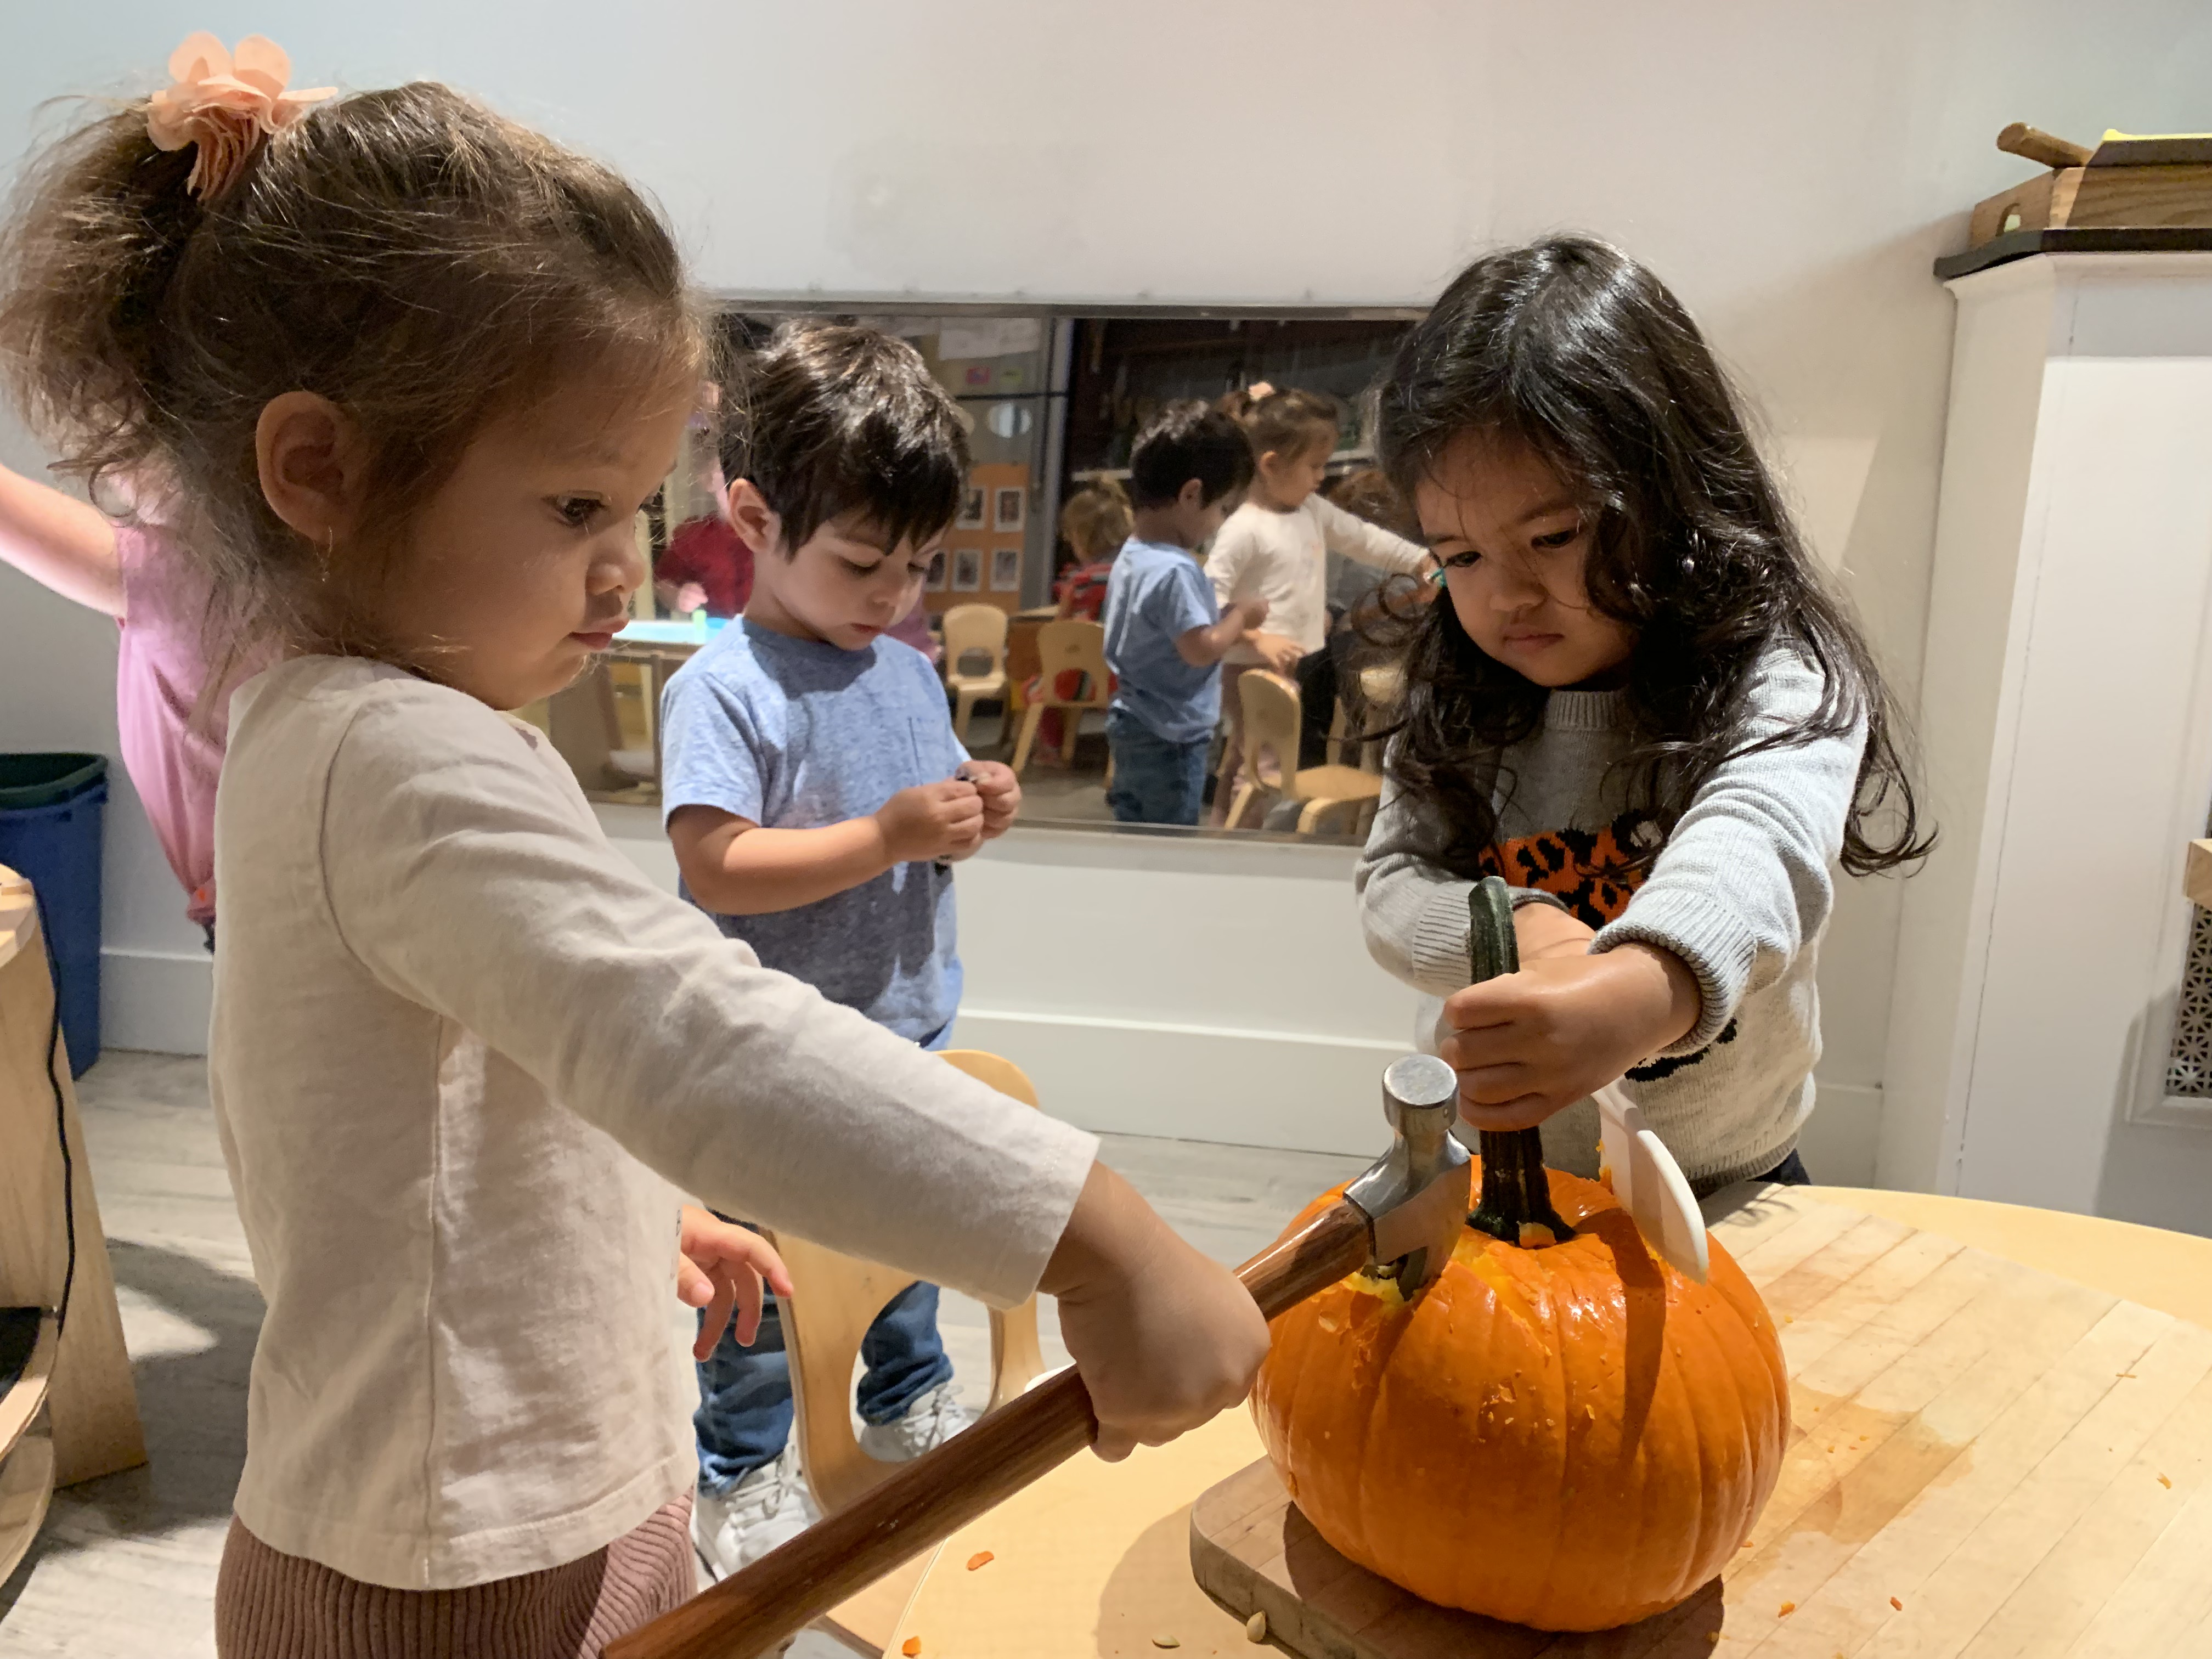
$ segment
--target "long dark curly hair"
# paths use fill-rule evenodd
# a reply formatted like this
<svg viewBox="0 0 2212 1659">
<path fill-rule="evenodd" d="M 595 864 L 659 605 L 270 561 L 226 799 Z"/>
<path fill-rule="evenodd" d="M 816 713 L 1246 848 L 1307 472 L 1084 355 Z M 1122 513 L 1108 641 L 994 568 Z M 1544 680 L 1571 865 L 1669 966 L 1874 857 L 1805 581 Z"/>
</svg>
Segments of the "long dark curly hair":
<svg viewBox="0 0 2212 1659">
<path fill-rule="evenodd" d="M 1915 863 L 1929 851 L 1905 757 L 1905 726 L 1856 622 L 1819 574 L 1753 441 L 1726 379 L 1687 312 L 1654 274 L 1619 250 L 1586 236 L 1559 235 L 1479 258 L 1455 278 L 1401 344 L 1377 395 L 1380 458 L 1392 482 L 1409 501 L 1455 441 L 1475 434 L 1527 443 L 1556 471 L 1593 527 L 1585 582 L 1594 608 L 1635 630 L 1625 680 L 1631 747 L 1623 758 L 1632 807 L 1668 830 L 1719 766 L 1744 755 L 1846 735 L 1863 720 L 1867 738 L 1841 850 L 1843 868 L 1859 876 Z M 1464 630 L 1449 598 L 1429 604 L 1399 589 L 1359 624 L 1369 644 L 1402 667 L 1402 686 L 1376 737 L 1395 737 L 1389 769 L 1404 796 L 1441 838 L 1431 856 L 1455 875 L 1478 877 L 1496 840 L 1499 754 L 1538 729 L 1549 691 L 1482 652 Z M 1814 714 L 1790 729 L 1753 732 L 1746 707 L 1762 654 L 1786 644 L 1819 670 L 1825 690 Z M 1662 845 L 1656 837 L 1641 853 L 1647 866 Z"/>
</svg>

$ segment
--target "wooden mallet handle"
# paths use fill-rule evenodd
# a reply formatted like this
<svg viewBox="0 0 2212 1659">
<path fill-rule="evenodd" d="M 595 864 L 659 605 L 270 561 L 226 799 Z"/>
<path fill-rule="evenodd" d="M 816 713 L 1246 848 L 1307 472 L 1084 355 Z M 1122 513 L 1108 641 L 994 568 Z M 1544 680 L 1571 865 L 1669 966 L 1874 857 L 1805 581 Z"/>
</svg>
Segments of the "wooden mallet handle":
<svg viewBox="0 0 2212 1659">
<path fill-rule="evenodd" d="M 2004 128 L 1996 140 L 1996 148 L 2051 168 L 2064 168 L 2085 166 L 2094 153 L 2093 149 L 2044 132 L 2024 123 L 2015 122 Z"/>
<path fill-rule="evenodd" d="M 938 1448 L 902 1467 L 856 1501 L 682 1607 L 605 1647 L 606 1659 L 754 1659 L 909 1558 L 939 1542 L 1091 1443 L 1098 1429 L 1085 1386 L 1073 1367 L 1042 1382 Z M 1241 1267 L 1238 1277 L 1269 1319 L 1367 1263 L 1369 1224 L 1352 1206 L 1339 1202 Z"/>
</svg>

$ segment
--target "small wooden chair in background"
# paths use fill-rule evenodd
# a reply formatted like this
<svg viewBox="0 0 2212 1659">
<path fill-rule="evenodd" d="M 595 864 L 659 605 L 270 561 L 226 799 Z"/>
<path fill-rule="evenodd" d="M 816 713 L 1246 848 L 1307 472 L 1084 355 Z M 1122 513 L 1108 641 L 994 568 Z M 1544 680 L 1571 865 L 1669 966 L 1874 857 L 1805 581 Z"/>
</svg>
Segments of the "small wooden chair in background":
<svg viewBox="0 0 2212 1659">
<path fill-rule="evenodd" d="M 1046 708 L 1059 708 L 1066 711 L 1062 756 L 1072 762 L 1083 714 L 1106 711 L 1111 701 L 1111 680 L 1104 656 L 1104 628 L 1096 622 L 1070 619 L 1046 623 L 1038 629 L 1037 647 L 1041 670 L 1037 696 L 1025 709 L 1012 764 L 1017 774 L 1024 769 Z M 1061 677 L 1071 671 L 1083 676 L 1073 696 L 1062 696 L 1057 688 Z"/>
<path fill-rule="evenodd" d="M 1265 670 L 1249 669 L 1237 682 L 1243 721 L 1243 761 L 1226 820 L 1227 828 L 1240 828 L 1247 809 L 1262 791 L 1305 803 L 1296 825 L 1299 834 L 1313 834 L 1328 814 L 1341 806 L 1352 808 L 1352 832 L 1361 833 L 1380 798 L 1382 781 L 1375 773 L 1334 763 L 1300 769 L 1297 765 L 1302 731 L 1302 708 L 1297 688 L 1287 679 Z"/>
<path fill-rule="evenodd" d="M 861 1449 L 852 1425 L 853 1376 L 865 1333 L 884 1305 L 915 1279 L 893 1268 L 843 1255 L 795 1237 L 769 1235 L 789 1269 L 796 1294 L 780 1307 L 790 1370 L 800 1468 L 818 1507 L 826 1515 L 847 1506 L 901 1466 L 875 1460 Z M 932 1557 L 925 1555 L 848 1600 L 820 1621 L 833 1636 L 866 1654 L 879 1654 Z M 1021 1394 L 1047 1370 L 1038 1337 L 1036 1301 L 1033 1297 L 1013 1310 L 990 1314 L 991 1372 L 988 1413 Z M 951 1050 L 940 1057 L 979 1081 L 1033 1108 L 1038 1104 L 1034 1088 L 1023 1071 L 1000 1056 L 981 1051 Z"/>
<path fill-rule="evenodd" d="M 1005 611 L 993 605 L 963 605 L 949 608 L 942 614 L 945 684 L 957 698 L 954 729 L 964 746 L 976 702 L 994 700 L 1005 706 L 1009 685 L 1006 659 L 1009 617 Z M 980 653 L 988 659 L 981 670 L 969 668 L 966 659 Z"/>
</svg>

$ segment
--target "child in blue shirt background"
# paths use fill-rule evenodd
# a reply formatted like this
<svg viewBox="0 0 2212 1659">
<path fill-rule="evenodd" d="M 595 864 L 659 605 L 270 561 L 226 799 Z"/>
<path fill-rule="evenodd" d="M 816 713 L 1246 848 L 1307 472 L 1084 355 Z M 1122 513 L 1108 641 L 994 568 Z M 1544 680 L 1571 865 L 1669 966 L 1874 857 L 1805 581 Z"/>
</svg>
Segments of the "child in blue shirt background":
<svg viewBox="0 0 2212 1659">
<path fill-rule="evenodd" d="M 664 817 L 688 896 L 760 958 L 928 1048 L 945 1047 L 961 991 L 951 866 L 1012 824 L 1021 795 L 1010 768 L 969 758 L 952 731 L 943 690 L 927 658 L 885 633 L 916 605 L 932 560 L 958 510 L 969 460 L 960 415 L 910 345 L 866 328 L 794 323 L 781 329 L 751 367 L 745 414 L 723 434 L 732 524 L 755 554 L 755 586 L 745 611 L 671 678 L 662 708 Z M 789 1441 L 793 1407 L 781 1327 L 771 1306 L 750 1349 L 726 1336 L 700 1370 L 700 1476 L 693 1540 L 710 1571 L 721 1577 L 793 1535 L 812 1519 Z M 975 1414 L 951 1403 L 951 1368 L 937 1331 L 938 1288 L 917 1283 L 890 1302 L 866 1333 L 858 1398 L 864 1448 L 880 1458 L 911 1458 L 964 1426 Z"/>
<path fill-rule="evenodd" d="M 1224 615 L 1194 554 L 1239 504 L 1254 473 L 1251 449 L 1243 429 L 1232 418 L 1194 399 L 1170 404 L 1138 437 L 1130 459 L 1133 532 L 1113 566 L 1103 613 L 1107 663 L 1118 679 L 1107 718 L 1114 772 L 1107 803 L 1119 822 L 1194 825 L 1199 821 L 1212 738 L 1220 714 L 1221 658 L 1265 620 L 1268 605 L 1260 598 L 1239 600 Z"/>
</svg>

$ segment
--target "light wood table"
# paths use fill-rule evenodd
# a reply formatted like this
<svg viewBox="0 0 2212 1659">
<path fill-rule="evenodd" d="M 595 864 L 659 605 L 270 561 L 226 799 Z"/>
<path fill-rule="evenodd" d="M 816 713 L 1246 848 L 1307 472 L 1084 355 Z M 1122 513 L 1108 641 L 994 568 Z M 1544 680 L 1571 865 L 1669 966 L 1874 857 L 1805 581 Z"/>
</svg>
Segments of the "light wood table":
<svg viewBox="0 0 2212 1659">
<path fill-rule="evenodd" d="M 944 1546 L 913 1591 L 885 1652 L 895 1654 L 908 1638 L 919 1638 L 921 1659 L 994 1659 L 1158 1655 L 1155 1638 L 1172 1638 L 1176 1659 L 1255 1654 L 1241 1625 L 1195 1586 L 1188 1559 L 1188 1508 L 1201 1492 L 1263 1455 L 1249 1413 L 1236 1409 L 1168 1448 L 1142 1451 L 1120 1467 L 1079 1457 L 963 1530 Z M 2212 1241 L 2090 1218 L 1923 1194 L 1810 1188 L 1803 1196 L 1899 1222 L 2173 1316 L 2212 1328 Z M 1723 1243 L 1734 1230 L 1723 1210 L 1729 1200 L 1759 1191 L 1745 1187 L 1708 1204 Z M 994 1559 L 971 1572 L 967 1560 L 986 1549 Z"/>
</svg>

